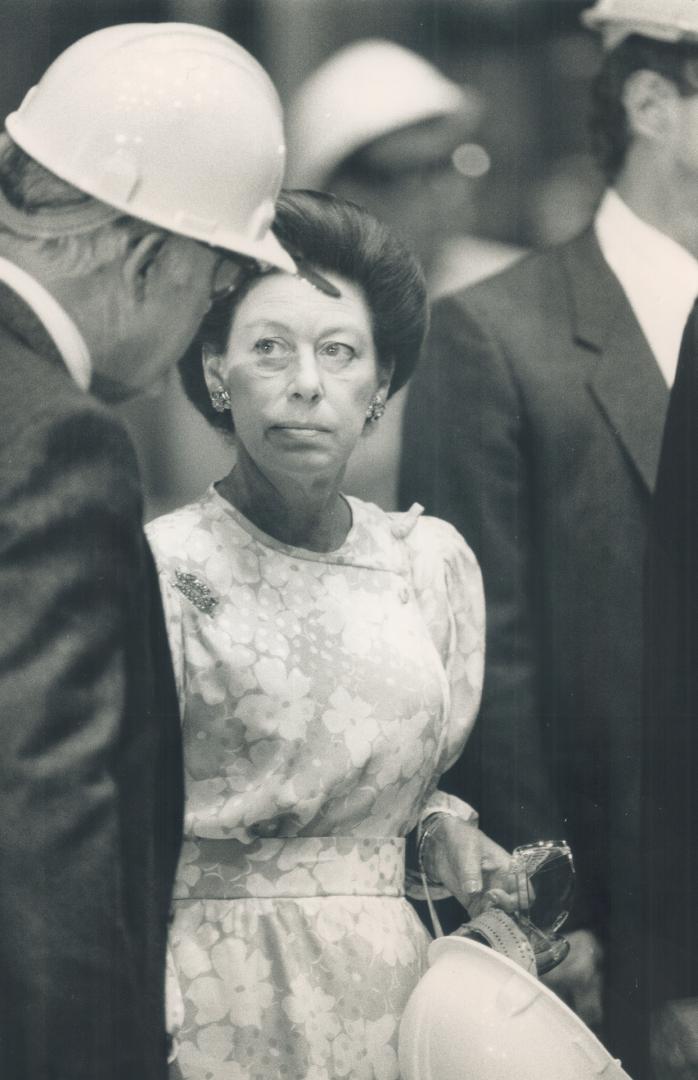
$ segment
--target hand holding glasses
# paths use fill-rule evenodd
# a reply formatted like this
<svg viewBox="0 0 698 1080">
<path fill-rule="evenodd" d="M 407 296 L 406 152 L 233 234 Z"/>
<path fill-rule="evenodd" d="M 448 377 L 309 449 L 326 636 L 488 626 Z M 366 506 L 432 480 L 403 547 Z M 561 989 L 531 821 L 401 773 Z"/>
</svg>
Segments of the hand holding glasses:
<svg viewBox="0 0 698 1080">
<path fill-rule="evenodd" d="M 569 952 L 569 943 L 558 932 L 568 916 L 574 891 L 574 869 L 571 851 L 566 842 L 538 841 L 515 848 L 512 857 L 513 871 L 516 883 L 516 908 L 511 914 L 494 909 L 465 924 L 456 934 L 460 936 L 471 936 L 516 959 L 524 938 L 530 947 L 537 975 L 543 975 L 559 964 Z"/>
</svg>

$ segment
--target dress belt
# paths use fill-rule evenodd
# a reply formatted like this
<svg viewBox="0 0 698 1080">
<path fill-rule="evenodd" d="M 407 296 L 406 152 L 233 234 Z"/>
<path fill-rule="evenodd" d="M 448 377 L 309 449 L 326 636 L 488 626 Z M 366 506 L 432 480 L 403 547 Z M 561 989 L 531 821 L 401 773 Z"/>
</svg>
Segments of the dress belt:
<svg viewBox="0 0 698 1080">
<path fill-rule="evenodd" d="M 197 899 L 302 898 L 333 896 L 403 896 L 405 889 L 405 837 L 385 837 L 325 836 L 320 837 L 258 838 L 248 844 L 235 840 L 187 837 L 183 845 L 173 895 L 174 900 Z"/>
</svg>

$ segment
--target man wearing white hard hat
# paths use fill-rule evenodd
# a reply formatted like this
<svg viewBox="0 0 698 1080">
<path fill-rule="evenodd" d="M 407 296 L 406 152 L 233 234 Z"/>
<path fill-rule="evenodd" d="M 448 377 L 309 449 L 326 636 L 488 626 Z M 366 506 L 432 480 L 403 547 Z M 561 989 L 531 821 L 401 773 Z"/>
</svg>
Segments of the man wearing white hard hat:
<svg viewBox="0 0 698 1080">
<path fill-rule="evenodd" d="M 592 132 L 608 185 L 590 226 L 572 241 L 527 258 L 508 271 L 436 304 L 426 363 L 412 385 L 406 412 L 401 497 L 451 521 L 474 547 L 483 568 L 487 600 L 488 636 L 484 697 L 475 738 L 450 778 L 451 791 L 464 792 L 480 810 L 483 824 L 507 848 L 537 835 L 564 835 L 575 854 L 579 886 L 571 953 L 556 975 L 561 990 L 582 1016 L 595 1021 L 632 1076 L 648 1076 L 644 1001 L 639 988 L 644 920 L 639 853 L 648 839 L 641 808 L 643 577 L 649 523 L 666 412 L 684 328 L 698 290 L 698 85 L 693 68 L 698 15 L 696 0 L 601 0 L 585 12 L 585 23 L 602 32 L 606 51 L 593 91 Z M 662 910 L 667 927 L 677 922 L 674 904 Z"/>
<path fill-rule="evenodd" d="M 165 23 L 116 26 L 85 37 L 60 56 L 7 122 L 0 148 L 0 608 L 4 627 L 0 640 L 0 1075 L 5 1080 L 161 1080 L 168 1072 L 163 997 L 165 940 L 172 880 L 180 842 L 182 803 L 178 708 L 155 574 L 141 527 L 141 493 L 135 454 L 124 429 L 102 403 L 137 394 L 180 357 L 216 295 L 232 289 L 246 260 L 260 260 L 293 271 L 295 265 L 269 232 L 284 166 L 281 111 L 273 86 L 261 67 L 228 37 L 200 27 Z"/>
<path fill-rule="evenodd" d="M 287 112 L 288 158 L 286 186 L 325 190 L 358 203 L 396 231 L 422 262 L 432 296 L 450 284 L 452 288 L 499 270 L 519 253 L 510 246 L 470 235 L 474 213 L 474 184 L 490 166 L 487 151 L 474 140 L 484 110 L 480 95 L 472 88 L 449 79 L 424 58 L 394 42 L 374 38 L 355 41 L 334 53 L 306 78 L 289 101 Z M 359 448 L 349 467 L 348 482 L 356 491 L 389 509 L 395 507 L 400 418 L 405 395 L 396 396 L 374 437 Z"/>
</svg>

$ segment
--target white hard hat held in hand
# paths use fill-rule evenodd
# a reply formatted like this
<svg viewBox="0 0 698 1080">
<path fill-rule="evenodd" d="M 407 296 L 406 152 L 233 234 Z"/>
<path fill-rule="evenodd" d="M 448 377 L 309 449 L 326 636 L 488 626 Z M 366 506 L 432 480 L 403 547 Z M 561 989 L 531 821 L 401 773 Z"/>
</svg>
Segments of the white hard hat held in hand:
<svg viewBox="0 0 698 1080">
<path fill-rule="evenodd" d="M 9 135 L 30 156 L 64 180 L 104 203 L 105 221 L 118 210 L 168 230 L 294 272 L 294 263 L 270 231 L 286 161 L 281 107 L 276 91 L 265 71 L 249 53 L 225 35 L 207 28 L 183 23 L 144 23 L 112 26 L 83 37 L 59 56 L 5 124 Z"/>
<path fill-rule="evenodd" d="M 698 3 L 694 0 L 598 0 L 593 6 L 585 10 L 581 16 L 582 22 L 591 29 L 600 30 L 606 48 L 613 48 L 631 34 L 638 34 L 654 39 L 671 42 L 686 40 L 698 40 Z"/>
<path fill-rule="evenodd" d="M 618 1061 L 614 1060 L 588 1027 L 554 993 L 519 964 L 484 945 L 463 937 L 445 936 L 429 946 L 429 969 L 412 992 L 401 1021 L 399 1035 L 400 1076 L 405 1080 L 595 1080 L 631 1080 Z"/>
</svg>

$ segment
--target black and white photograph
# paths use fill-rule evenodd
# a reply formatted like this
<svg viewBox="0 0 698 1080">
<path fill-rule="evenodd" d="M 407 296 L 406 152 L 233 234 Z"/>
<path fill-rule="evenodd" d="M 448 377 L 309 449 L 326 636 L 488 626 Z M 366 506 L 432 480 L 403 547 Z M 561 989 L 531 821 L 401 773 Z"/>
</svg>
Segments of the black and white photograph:
<svg viewBox="0 0 698 1080">
<path fill-rule="evenodd" d="M 1 0 L 0 22 L 0 1080 L 698 1080 L 698 0 Z"/>
</svg>

